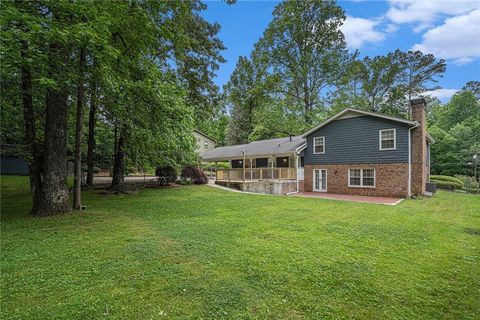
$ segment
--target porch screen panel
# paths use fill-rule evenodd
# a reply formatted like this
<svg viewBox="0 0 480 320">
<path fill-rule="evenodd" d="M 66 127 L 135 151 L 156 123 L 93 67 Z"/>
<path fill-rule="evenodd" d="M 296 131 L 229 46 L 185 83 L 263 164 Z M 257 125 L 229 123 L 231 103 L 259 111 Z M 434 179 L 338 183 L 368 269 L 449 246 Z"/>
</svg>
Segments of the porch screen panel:
<svg viewBox="0 0 480 320">
<path fill-rule="evenodd" d="M 258 168 L 264 168 L 268 167 L 268 158 L 258 158 L 256 159 L 255 160 L 255 167 Z"/>
<path fill-rule="evenodd" d="M 232 160 L 231 163 L 231 167 L 234 168 L 243 168 L 243 160 L 239 159 L 237 160 Z"/>
<path fill-rule="evenodd" d="M 277 157 L 276 160 L 276 167 L 283 168 L 288 168 L 289 166 L 289 157 Z"/>
</svg>

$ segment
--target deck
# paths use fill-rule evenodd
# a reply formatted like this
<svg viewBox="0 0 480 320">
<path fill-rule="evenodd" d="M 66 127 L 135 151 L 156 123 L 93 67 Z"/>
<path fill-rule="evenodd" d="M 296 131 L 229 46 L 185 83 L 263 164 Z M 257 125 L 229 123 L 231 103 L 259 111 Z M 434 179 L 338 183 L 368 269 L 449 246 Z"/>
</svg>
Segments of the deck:
<svg viewBox="0 0 480 320">
<path fill-rule="evenodd" d="M 244 168 L 222 169 L 217 169 L 216 174 L 216 181 L 241 182 L 255 181 L 268 180 L 297 180 L 297 172 L 296 168 L 283 168 L 273 167 L 271 168 Z"/>
</svg>

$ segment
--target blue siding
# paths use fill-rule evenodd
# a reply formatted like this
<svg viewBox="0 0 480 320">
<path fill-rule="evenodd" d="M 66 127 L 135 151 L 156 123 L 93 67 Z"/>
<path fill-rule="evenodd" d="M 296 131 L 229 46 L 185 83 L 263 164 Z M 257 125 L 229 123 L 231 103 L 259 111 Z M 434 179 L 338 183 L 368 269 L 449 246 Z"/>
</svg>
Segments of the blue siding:
<svg viewBox="0 0 480 320">
<path fill-rule="evenodd" d="M 361 163 L 408 163 L 408 125 L 401 123 L 371 116 L 359 116 L 350 118 L 335 120 L 311 134 L 307 138 L 307 147 L 305 150 L 305 164 L 338 164 Z M 384 129 L 396 129 L 396 150 L 379 150 L 379 130 Z M 325 136 L 325 154 L 313 154 L 313 137 L 318 136 Z"/>
</svg>

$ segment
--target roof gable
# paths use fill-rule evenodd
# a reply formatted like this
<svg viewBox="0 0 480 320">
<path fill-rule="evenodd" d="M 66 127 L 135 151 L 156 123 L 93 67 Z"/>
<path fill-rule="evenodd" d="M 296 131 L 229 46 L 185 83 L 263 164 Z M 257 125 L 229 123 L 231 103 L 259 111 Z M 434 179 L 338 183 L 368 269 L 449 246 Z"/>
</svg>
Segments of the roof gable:
<svg viewBox="0 0 480 320">
<path fill-rule="evenodd" d="M 400 118 L 382 114 L 374 112 L 370 112 L 351 108 L 347 108 L 326 120 L 315 127 L 311 129 L 302 135 L 303 138 L 305 138 L 312 133 L 325 126 L 335 120 L 367 115 L 376 117 L 388 120 L 403 123 L 412 126 L 416 126 L 419 124 L 415 121 L 412 121 Z"/>
</svg>

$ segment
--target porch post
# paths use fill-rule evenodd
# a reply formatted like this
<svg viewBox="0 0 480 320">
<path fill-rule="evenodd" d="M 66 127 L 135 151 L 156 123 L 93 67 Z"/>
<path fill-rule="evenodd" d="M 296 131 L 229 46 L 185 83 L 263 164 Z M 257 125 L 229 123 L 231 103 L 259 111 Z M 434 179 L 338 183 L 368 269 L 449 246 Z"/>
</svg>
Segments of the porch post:
<svg viewBox="0 0 480 320">
<path fill-rule="evenodd" d="M 273 181 L 274 177 L 274 164 L 275 158 L 273 155 L 271 158 L 272 165 L 271 168 L 271 178 Z"/>
<path fill-rule="evenodd" d="M 243 157 L 243 162 L 242 160 L 243 166 L 243 182 L 245 182 L 245 166 L 246 168 L 245 159 L 246 161 L 245 156 L 245 151 L 242 151 Z"/>
<path fill-rule="evenodd" d="M 215 177 L 215 181 L 218 181 L 218 162 L 215 162 L 215 174 L 216 172 Z"/>
</svg>

